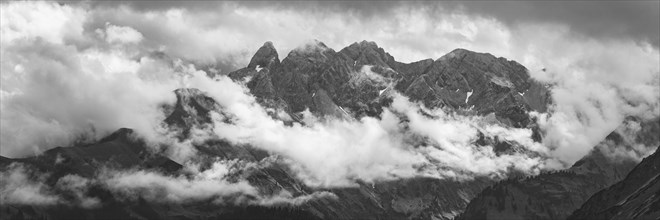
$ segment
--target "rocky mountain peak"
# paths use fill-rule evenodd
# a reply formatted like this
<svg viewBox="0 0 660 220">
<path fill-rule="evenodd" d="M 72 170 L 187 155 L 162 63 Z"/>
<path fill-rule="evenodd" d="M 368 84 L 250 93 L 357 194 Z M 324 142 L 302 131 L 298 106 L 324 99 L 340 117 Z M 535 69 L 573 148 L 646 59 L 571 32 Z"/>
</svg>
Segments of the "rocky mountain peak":
<svg viewBox="0 0 660 220">
<path fill-rule="evenodd" d="M 202 91 L 196 88 L 180 88 L 175 90 L 174 91 L 175 95 L 176 95 L 178 100 L 179 100 L 195 96 L 196 95 L 202 94 Z"/>
<path fill-rule="evenodd" d="M 247 68 L 251 68 L 253 69 L 259 67 L 263 68 L 264 67 L 269 67 L 274 63 L 278 63 L 280 62 L 277 51 L 274 47 L 272 42 L 268 41 L 263 44 L 263 46 L 259 48 L 248 64 Z"/>
<path fill-rule="evenodd" d="M 379 47 L 376 43 L 372 41 L 367 41 L 365 40 L 360 42 L 356 42 L 343 49 L 339 52 L 347 57 L 353 61 L 354 66 L 369 65 L 380 66 L 384 67 L 391 68 L 395 66 L 395 61 L 393 57 L 382 48 Z"/>
<path fill-rule="evenodd" d="M 335 112 L 333 107 L 326 111 L 320 111 L 329 105 L 316 105 L 323 102 L 314 102 L 315 95 L 321 88 L 337 106 L 359 115 L 379 116 L 381 93 L 389 86 L 416 101 L 420 101 L 429 107 L 445 107 L 470 109 L 481 115 L 493 114 L 504 123 L 518 127 L 526 127 L 531 121 L 526 112 L 530 110 L 544 112 L 549 101 L 549 94 L 544 86 L 530 79 L 526 68 L 514 61 L 496 57 L 487 53 L 479 53 L 459 48 L 436 60 L 429 59 L 407 64 L 398 62 L 388 53 L 374 42 L 368 41 L 356 42 L 336 52 L 317 39 L 291 51 L 282 61 L 272 68 L 264 67 L 269 71 L 257 70 L 258 61 L 267 54 L 276 54 L 270 42 L 264 44 L 248 67 L 229 73 L 230 78 L 237 80 L 248 80 L 248 86 L 253 94 L 266 103 L 278 103 L 277 106 L 285 106 L 292 113 L 303 111 L 308 108 L 313 112 L 320 113 Z M 384 85 L 380 83 L 354 84 L 356 73 L 360 73 L 363 66 L 371 66 L 370 71 L 391 81 L 392 85 Z"/>
<path fill-rule="evenodd" d="M 107 142 L 117 140 L 121 140 L 125 141 L 130 140 L 133 135 L 135 134 L 134 130 L 127 128 L 121 128 L 116 131 L 105 137 L 100 140 L 99 139 L 99 143 Z"/>
<path fill-rule="evenodd" d="M 207 123 L 211 120 L 209 112 L 219 107 L 217 103 L 198 89 L 192 88 L 181 88 L 174 91 L 177 98 L 177 102 L 172 108 L 172 113 L 164 120 L 169 126 L 173 126 L 184 129 L 184 136 L 190 128 L 196 125 L 199 125 Z"/>
<path fill-rule="evenodd" d="M 440 57 L 437 61 L 445 61 L 454 59 L 459 60 L 462 62 L 466 62 L 482 64 L 499 63 L 503 63 L 512 62 L 520 66 L 520 64 L 514 61 L 509 61 L 508 59 L 501 57 L 497 57 L 489 53 L 482 53 L 473 51 L 466 49 L 460 48 L 456 48 L 450 52 Z"/>
<path fill-rule="evenodd" d="M 325 57 L 325 54 L 328 52 L 335 53 L 333 52 L 335 51 L 328 47 L 323 42 L 316 40 L 312 40 L 314 41 L 309 42 L 294 49 L 288 54 L 287 58 L 300 57 L 314 57 L 321 56 Z"/>
<path fill-rule="evenodd" d="M 353 49 L 366 50 L 368 49 L 375 50 L 379 48 L 381 48 L 375 42 L 371 41 L 364 40 L 360 42 L 355 42 L 344 49 L 350 48 Z"/>
</svg>

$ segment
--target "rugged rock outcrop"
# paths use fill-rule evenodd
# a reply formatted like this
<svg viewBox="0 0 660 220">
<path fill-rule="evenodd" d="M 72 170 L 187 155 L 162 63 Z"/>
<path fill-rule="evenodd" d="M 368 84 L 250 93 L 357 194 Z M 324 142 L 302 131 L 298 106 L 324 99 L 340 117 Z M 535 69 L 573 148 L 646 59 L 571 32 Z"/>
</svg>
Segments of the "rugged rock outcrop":
<svg viewBox="0 0 660 220">
<path fill-rule="evenodd" d="M 174 91 L 177 98 L 177 101 L 174 106 L 166 106 L 164 110 L 172 112 L 169 115 L 164 121 L 170 128 L 180 129 L 182 134 L 181 138 L 187 137 L 191 129 L 211 122 L 211 117 L 209 113 L 212 111 L 216 111 L 219 107 L 215 100 L 203 94 L 203 92 L 197 89 L 191 88 L 182 88 Z"/>
<path fill-rule="evenodd" d="M 483 53 L 478 53 L 462 49 L 457 49 L 434 61 L 429 59 L 407 64 L 399 62 L 373 42 L 364 41 L 352 44 L 337 52 L 320 42 L 316 41 L 293 50 L 279 63 L 277 57 L 277 53 L 269 41 L 261 47 L 246 68 L 229 73 L 230 78 L 240 81 L 247 80 L 249 89 L 258 97 L 266 97 L 274 102 L 283 101 L 289 113 L 295 113 L 307 109 L 320 115 L 337 115 L 334 105 L 349 113 L 354 117 L 371 116 L 378 116 L 389 99 L 381 94 L 386 91 L 395 90 L 432 108 L 443 107 L 450 109 L 470 109 L 481 115 L 493 114 L 503 123 L 517 127 L 531 127 L 532 120 L 527 113 L 532 110 L 544 113 L 550 101 L 550 95 L 546 86 L 531 79 L 526 68 L 516 62 Z M 322 104 L 314 101 L 315 94 L 321 90 L 327 94 L 335 105 Z"/>
</svg>

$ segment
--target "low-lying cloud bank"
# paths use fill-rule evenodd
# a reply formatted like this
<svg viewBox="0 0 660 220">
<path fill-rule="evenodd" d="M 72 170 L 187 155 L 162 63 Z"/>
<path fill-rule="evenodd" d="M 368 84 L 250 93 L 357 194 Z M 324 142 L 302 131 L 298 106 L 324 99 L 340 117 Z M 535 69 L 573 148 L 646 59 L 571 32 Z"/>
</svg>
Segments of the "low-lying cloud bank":
<svg viewBox="0 0 660 220">
<path fill-rule="evenodd" d="M 196 138 L 221 138 L 237 144 L 246 144 L 277 154 L 307 185 L 322 187 L 350 186 L 358 181 L 369 182 L 419 176 L 442 178 L 467 179 L 477 176 L 504 177 L 512 171 L 534 174 L 546 169 L 557 169 L 571 164 L 585 155 L 629 115 L 648 120 L 660 117 L 660 61 L 658 49 L 647 43 L 623 39 L 601 40 L 575 37 L 566 25 L 538 23 L 508 27 L 493 19 L 453 12 L 439 17 L 427 16 L 421 8 L 400 7 L 389 19 L 376 19 L 355 25 L 350 14 L 322 14 L 311 16 L 306 12 L 266 8 L 254 9 L 224 3 L 224 13 L 197 13 L 184 9 L 172 9 L 142 13 L 127 7 L 93 7 L 83 4 L 59 4 L 51 2 L 2 2 L 1 6 L 0 68 L 1 74 L 0 89 L 0 155 L 14 157 L 28 156 L 56 146 L 97 139 L 121 127 L 133 128 L 148 141 L 173 144 L 170 151 L 177 161 L 184 163 L 197 156 L 190 141 L 183 143 L 168 137 L 162 122 L 165 117 L 160 106 L 176 102 L 173 90 L 180 88 L 197 88 L 207 93 L 221 105 L 223 112 L 235 118 L 227 124 L 220 114 L 214 114 L 213 130 L 194 131 Z M 440 110 L 427 110 L 395 93 L 390 94 L 395 102 L 378 118 L 321 121 L 308 116 L 305 125 L 294 123 L 291 127 L 270 117 L 244 87 L 223 76 L 211 78 L 197 64 L 220 64 L 243 65 L 256 47 L 266 40 L 273 40 L 282 53 L 314 37 L 336 48 L 362 39 L 374 40 L 396 57 L 406 61 L 430 57 L 435 58 L 457 47 L 489 52 L 519 61 L 529 68 L 532 77 L 552 85 L 554 106 L 549 114 L 536 114 L 545 137 L 542 143 L 532 142 L 529 129 L 515 129 L 491 123 L 487 117 L 458 115 Z M 201 199 L 222 199 L 235 194 L 258 196 L 254 187 L 244 182 L 228 182 L 224 179 L 228 171 L 226 164 L 220 163 L 208 170 L 198 170 L 191 176 L 167 176 L 147 171 L 107 172 L 99 177 L 118 193 L 130 195 L 136 192 L 147 198 L 177 202 Z M 31 179 L 24 168 L 17 167 L 2 173 L 2 200 L 23 203 L 57 204 L 59 200 L 38 180 Z M 481 134 L 512 142 L 513 152 L 498 154 L 492 146 L 475 144 Z M 83 191 L 85 181 L 72 175 L 55 187 Z M 261 197 L 260 203 L 268 204 L 280 201 L 304 201 L 309 197 L 293 197 L 282 191 L 282 197 Z M 96 200 L 78 195 L 80 206 L 94 207 Z M 617 153 L 631 157 L 641 155 Z"/>
<path fill-rule="evenodd" d="M 215 137 L 225 139 L 236 144 L 248 144 L 285 157 L 291 166 L 308 185 L 327 187 L 346 186 L 354 184 L 356 180 L 370 182 L 417 176 L 464 179 L 479 176 L 504 177 L 511 170 L 534 174 L 545 168 L 547 149 L 540 144 L 532 141 L 532 132 L 528 129 L 516 129 L 488 123 L 486 118 L 474 116 L 462 116 L 437 110 L 423 110 L 418 104 L 409 102 L 407 98 L 395 93 L 393 105 L 384 111 L 380 118 L 365 117 L 358 120 L 317 120 L 310 115 L 306 117 L 307 125 L 295 123 L 291 126 L 270 117 L 263 108 L 255 103 L 252 97 L 242 92 L 238 92 L 230 97 L 246 97 L 242 101 L 222 103 L 223 111 L 232 120 L 228 120 L 219 114 L 215 114 L 213 131 Z M 487 137 L 499 136 L 502 140 L 511 141 L 515 148 L 519 148 L 516 153 L 496 155 L 492 145 L 480 146 L 476 144 L 480 132 Z M 221 101 L 221 97 L 213 97 Z"/>
<path fill-rule="evenodd" d="M 201 202 L 222 205 L 298 206 L 308 201 L 322 198 L 333 199 L 337 196 L 327 191 L 319 191 L 309 194 L 295 196 L 290 192 L 283 189 L 270 194 L 262 193 L 244 179 L 229 177 L 257 165 L 233 161 L 218 161 L 214 163 L 207 169 L 201 169 L 197 166 L 191 165 L 185 174 L 177 175 L 168 175 L 157 171 L 137 170 L 122 170 L 104 169 L 96 175 L 90 178 L 82 177 L 74 174 L 70 174 L 59 178 L 54 186 L 49 186 L 43 183 L 52 173 L 43 173 L 17 163 L 10 165 L 6 170 L 0 171 L 0 202 L 4 205 L 27 205 L 50 206 L 62 205 L 92 209 L 102 207 L 106 201 L 91 194 L 90 190 L 94 187 L 106 190 L 114 195 L 114 199 L 121 201 L 137 201 L 141 199 L 154 203 L 166 204 L 171 203 L 190 203 Z"/>
</svg>

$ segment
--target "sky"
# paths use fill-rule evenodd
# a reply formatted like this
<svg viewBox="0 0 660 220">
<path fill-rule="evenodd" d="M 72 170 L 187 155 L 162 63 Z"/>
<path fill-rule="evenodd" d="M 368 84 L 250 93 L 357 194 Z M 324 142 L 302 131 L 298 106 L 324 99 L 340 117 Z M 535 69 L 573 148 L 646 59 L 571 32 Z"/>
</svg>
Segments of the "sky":
<svg viewBox="0 0 660 220">
<path fill-rule="evenodd" d="M 333 47 L 342 47 L 352 42 L 364 40 L 373 40 L 392 51 L 407 62 L 428 58 L 435 58 L 447 52 L 448 48 L 461 46 L 487 50 L 492 53 L 501 52 L 486 44 L 499 44 L 503 42 L 486 42 L 495 36 L 479 38 L 479 32 L 493 36 L 497 32 L 523 31 L 525 25 L 557 25 L 569 29 L 573 37 L 594 38 L 600 40 L 613 40 L 628 39 L 633 41 L 650 43 L 657 48 L 660 42 L 660 32 L 657 23 L 660 18 L 658 1 L 465 1 L 443 1 L 439 2 L 427 1 L 254 1 L 232 2 L 188 1 L 101 1 L 90 4 L 105 7 L 116 7 L 120 4 L 141 12 L 181 9 L 204 16 L 206 20 L 212 21 L 206 27 L 233 25 L 237 29 L 247 32 L 251 30 L 268 34 L 261 38 L 278 42 L 278 36 L 273 36 L 272 32 L 285 29 L 291 31 L 290 35 L 299 35 L 293 39 L 317 38 Z M 450 42 L 431 45 L 427 38 Z M 282 42 L 283 54 L 293 47 Z M 352 31 L 349 35 L 334 28 L 345 28 Z M 480 25 L 492 25 L 493 30 Z M 305 17 L 311 20 L 299 18 Z"/>
<path fill-rule="evenodd" d="M 655 121 L 660 115 L 660 3 L 656 1 L 469 1 L 465 2 L 329 1 L 248 1 L 244 2 L 182 1 L 2 1 L 0 18 L 0 155 L 10 157 L 31 156 L 57 146 L 68 146 L 77 141 L 98 139 L 122 127 L 131 127 L 150 142 L 171 144 L 170 156 L 185 165 L 196 177 L 167 177 L 145 171 L 121 172 L 107 171 L 88 183 L 103 180 L 110 187 L 128 195 L 155 183 L 172 192 L 174 202 L 240 193 L 252 195 L 256 190 L 244 182 L 234 183 L 222 182 L 233 162 L 219 161 L 213 169 L 201 170 L 190 162 L 197 154 L 190 144 L 211 137 L 220 137 L 236 144 L 249 144 L 279 155 L 309 186 L 333 187 L 350 186 L 357 180 L 369 182 L 416 176 L 467 179 L 477 176 L 504 177 L 511 169 L 534 175 L 543 170 L 565 168 L 586 155 L 611 132 L 620 127 L 626 116 Z M 459 116 L 438 110 L 428 110 L 435 118 L 429 119 L 419 113 L 423 109 L 399 94 L 391 94 L 395 101 L 379 118 L 363 118 L 352 121 L 320 121 L 308 115 L 309 126 L 286 126 L 280 121 L 272 119 L 243 85 L 223 77 L 212 79 L 202 70 L 209 65 L 224 73 L 246 66 L 253 54 L 266 40 L 274 43 L 281 60 L 292 50 L 316 39 L 336 50 L 363 40 L 373 41 L 402 63 L 438 58 L 457 48 L 489 53 L 519 62 L 527 67 L 532 78 L 551 85 L 553 105 L 549 113 L 533 113 L 545 135 L 542 143 L 532 142 L 530 130 L 485 124 L 486 118 Z M 221 115 L 214 115 L 213 131 L 196 131 L 194 139 L 181 142 L 165 134 L 161 123 L 165 116 L 159 106 L 176 102 L 173 90 L 184 87 L 198 88 L 217 100 L 227 113 L 237 117 L 237 124 L 225 124 Z M 26 181 L 25 168 L 15 166 L 10 173 L 1 173 L 11 181 L 2 184 L 3 199 L 27 203 L 21 193 L 43 196 L 42 201 L 58 202 L 43 185 L 32 183 L 21 191 L 14 189 Z M 479 131 L 507 138 L 542 157 L 519 154 L 498 156 L 489 148 L 479 148 L 471 144 Z M 285 200 L 291 202 L 308 199 L 280 195 L 262 198 L 261 203 Z M 65 189 L 85 187 L 71 184 L 82 177 L 70 176 L 59 187 Z M 425 137 L 431 144 L 411 143 L 412 137 Z M 80 205 L 93 207 L 95 200 L 81 197 Z M 404 116 L 409 119 L 409 130 L 400 128 Z M 207 187 L 218 180 L 227 187 Z M 181 187 L 196 188 L 192 193 L 183 192 Z M 630 159 L 641 160 L 640 155 L 632 154 Z M 651 151 L 642 147 L 642 155 Z"/>
</svg>

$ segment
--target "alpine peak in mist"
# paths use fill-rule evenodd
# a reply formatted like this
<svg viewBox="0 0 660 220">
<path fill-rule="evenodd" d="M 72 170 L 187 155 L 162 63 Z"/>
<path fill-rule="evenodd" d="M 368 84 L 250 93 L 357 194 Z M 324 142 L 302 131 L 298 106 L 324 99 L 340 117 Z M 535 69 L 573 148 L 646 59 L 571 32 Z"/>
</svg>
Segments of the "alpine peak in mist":
<svg viewBox="0 0 660 220">
<path fill-rule="evenodd" d="M 497 6 L 487 13 L 481 10 L 485 4 L 374 2 L 372 7 L 343 3 L 329 6 L 327 2 L 267 5 L 262 3 L 206 2 L 152 4 L 148 2 L 91 2 L 2 2 L 0 80 L 0 218 L 47 219 L 417 219 L 550 219 L 629 218 L 652 219 L 660 217 L 657 199 L 658 153 L 660 125 L 660 58 L 655 34 L 632 26 L 634 18 L 619 19 L 606 29 L 596 21 L 578 20 L 571 9 L 560 16 L 544 13 L 530 17 L 540 4 L 525 3 L 515 15 L 530 21 L 514 19 Z M 609 11 L 610 5 L 589 7 L 592 12 Z M 637 17 L 652 17 L 658 13 L 645 11 Z"/>
</svg>

